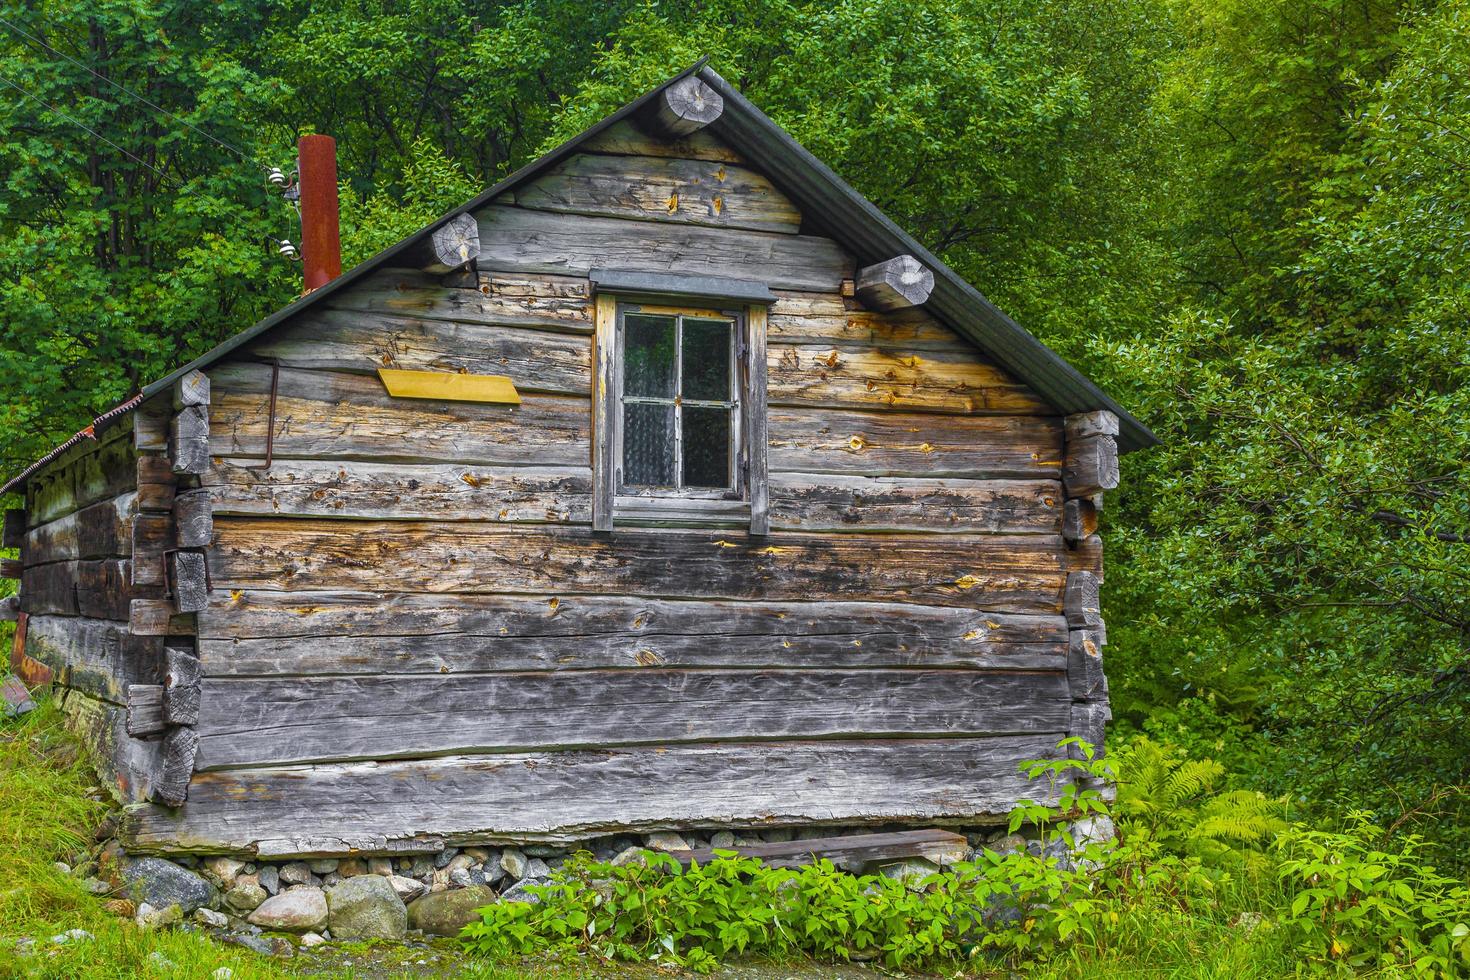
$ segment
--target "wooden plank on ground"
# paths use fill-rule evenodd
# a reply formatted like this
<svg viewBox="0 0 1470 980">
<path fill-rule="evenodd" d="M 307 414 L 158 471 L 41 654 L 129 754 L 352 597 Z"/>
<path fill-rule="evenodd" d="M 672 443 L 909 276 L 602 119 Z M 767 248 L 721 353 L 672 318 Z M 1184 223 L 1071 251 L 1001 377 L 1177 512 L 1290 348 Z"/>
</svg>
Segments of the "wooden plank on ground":
<svg viewBox="0 0 1470 980">
<path fill-rule="evenodd" d="M 736 846 L 721 849 L 722 853 L 732 851 L 741 857 L 758 858 L 770 868 L 797 868 L 825 859 L 854 874 L 861 873 L 876 865 L 908 858 L 922 858 L 941 865 L 949 865 L 964 860 L 969 848 L 965 835 L 937 828 L 872 834 L 860 834 Z M 687 866 L 693 862 L 707 864 L 718 856 L 711 847 L 670 853 L 681 864 Z"/>
<path fill-rule="evenodd" d="M 1001 738 L 658 746 L 223 771 L 197 773 L 189 787 L 189 806 L 178 812 L 144 806 L 125 813 L 120 836 L 129 850 L 143 853 L 173 850 L 209 854 L 292 853 L 301 842 L 320 853 L 390 853 L 430 836 L 454 844 L 516 840 L 576 841 L 599 835 L 689 826 L 772 827 L 814 823 L 872 825 L 902 820 L 957 823 L 1002 822 L 1018 797 L 1054 802 L 1062 785 L 1028 781 L 1017 766 L 1023 760 L 1057 757 L 1058 733 Z"/>
</svg>

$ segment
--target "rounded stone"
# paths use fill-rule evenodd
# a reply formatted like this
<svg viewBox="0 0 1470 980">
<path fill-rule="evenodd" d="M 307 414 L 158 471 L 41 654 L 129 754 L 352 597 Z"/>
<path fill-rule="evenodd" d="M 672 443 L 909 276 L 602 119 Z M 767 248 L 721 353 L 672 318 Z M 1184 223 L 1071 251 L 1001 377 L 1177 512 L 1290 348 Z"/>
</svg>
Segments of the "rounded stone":
<svg viewBox="0 0 1470 980">
<path fill-rule="evenodd" d="M 496 893 L 486 885 L 474 885 L 466 888 L 429 894 L 419 898 L 409 905 L 407 912 L 409 926 L 429 934 L 456 937 L 464 926 L 479 919 L 476 909 L 496 902 Z"/>
<path fill-rule="evenodd" d="M 252 924 L 268 930 L 298 933 L 319 931 L 328 923 L 329 909 L 326 895 L 321 889 L 302 885 L 267 899 L 251 913 L 247 920 Z"/>
<path fill-rule="evenodd" d="M 224 894 L 224 902 L 231 908 L 242 913 L 253 911 L 268 899 L 268 894 L 253 876 L 240 876 L 232 887 Z"/>
<path fill-rule="evenodd" d="M 215 888 L 201 876 L 170 861 L 159 858 L 148 857 L 129 861 L 121 867 L 121 872 L 128 894 L 141 904 L 145 903 L 159 909 L 177 904 L 185 915 L 197 908 L 211 904 L 215 896 Z"/>
<path fill-rule="evenodd" d="M 386 878 L 370 875 L 361 875 L 340 881 L 326 890 L 330 931 L 335 939 L 368 939 L 377 938 L 394 940 L 403 939 L 407 928 L 406 907 Z"/>
</svg>

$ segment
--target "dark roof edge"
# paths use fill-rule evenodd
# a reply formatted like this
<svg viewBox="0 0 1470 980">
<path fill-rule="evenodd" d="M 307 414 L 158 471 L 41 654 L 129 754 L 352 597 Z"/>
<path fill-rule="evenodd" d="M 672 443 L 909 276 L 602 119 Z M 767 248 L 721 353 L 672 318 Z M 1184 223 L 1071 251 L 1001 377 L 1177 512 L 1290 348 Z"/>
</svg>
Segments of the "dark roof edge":
<svg viewBox="0 0 1470 980">
<path fill-rule="evenodd" d="M 805 195 L 818 202 L 825 196 L 837 196 L 880 232 L 878 236 L 864 233 L 866 229 L 843 228 L 840 209 L 821 207 L 815 210 L 839 231 L 838 239 L 848 248 L 865 239 L 872 253 L 861 257 L 870 263 L 908 252 L 936 273 L 936 290 L 926 305 L 1038 392 L 1041 397 L 1067 413 L 1106 409 L 1115 413 L 1120 421 L 1119 447 L 1124 453 L 1161 443 L 1156 435 L 1080 372 L 992 304 L 979 291 L 899 227 L 707 65 L 697 68 L 700 77 L 725 99 L 727 112 L 712 126 L 733 139 L 738 149 L 776 172 L 771 175 L 793 185 L 799 199 L 803 182 L 819 189 Z M 758 132 L 742 132 L 731 107 L 753 122 Z M 759 141 L 758 147 L 749 145 L 752 136 Z"/>
</svg>

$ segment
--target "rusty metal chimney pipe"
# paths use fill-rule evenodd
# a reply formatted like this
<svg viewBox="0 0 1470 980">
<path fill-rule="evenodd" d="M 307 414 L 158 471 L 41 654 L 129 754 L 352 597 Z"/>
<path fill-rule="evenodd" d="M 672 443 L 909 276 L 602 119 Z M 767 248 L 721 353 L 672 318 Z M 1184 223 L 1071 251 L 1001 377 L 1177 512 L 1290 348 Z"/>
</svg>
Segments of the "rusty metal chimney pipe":
<svg viewBox="0 0 1470 980">
<path fill-rule="evenodd" d="M 339 225 L 339 209 L 335 139 L 324 135 L 305 135 L 298 140 L 298 153 L 302 251 L 305 290 L 309 292 L 326 284 L 341 274 L 341 255 Z"/>
</svg>

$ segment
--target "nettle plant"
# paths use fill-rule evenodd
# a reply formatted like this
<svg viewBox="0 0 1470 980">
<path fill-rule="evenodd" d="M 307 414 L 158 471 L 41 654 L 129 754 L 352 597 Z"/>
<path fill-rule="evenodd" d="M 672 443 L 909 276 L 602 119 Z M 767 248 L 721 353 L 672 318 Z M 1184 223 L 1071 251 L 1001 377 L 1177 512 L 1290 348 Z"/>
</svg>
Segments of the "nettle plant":
<svg viewBox="0 0 1470 980">
<path fill-rule="evenodd" d="M 597 863 L 581 853 L 560 867 L 549 884 L 532 889 L 541 903 L 502 902 L 480 909 L 481 920 L 466 927 L 462 935 L 472 949 L 499 959 L 563 949 L 612 960 L 665 962 L 706 971 L 725 958 L 752 952 L 779 958 L 798 953 L 830 959 L 878 958 L 890 967 L 918 969 L 954 963 L 985 954 L 1018 958 L 1088 935 L 1117 920 L 1117 910 L 1096 878 L 1118 863 L 1113 843 L 1090 841 L 1079 847 L 1062 815 L 1106 815 L 1108 807 L 1099 786 L 1113 774 L 1088 744 L 1069 738 L 1082 757 L 1026 763 L 1023 768 L 1032 779 L 1048 778 L 1059 799 L 1056 807 L 1025 800 L 1011 816 L 1012 831 L 1029 822 L 1041 828 L 1042 853 L 980 851 L 973 860 L 919 880 L 845 874 L 825 859 L 798 869 L 776 869 L 732 852 L 718 852 L 715 861 L 686 868 L 667 854 L 647 853 L 644 859 L 619 866 Z"/>
</svg>

